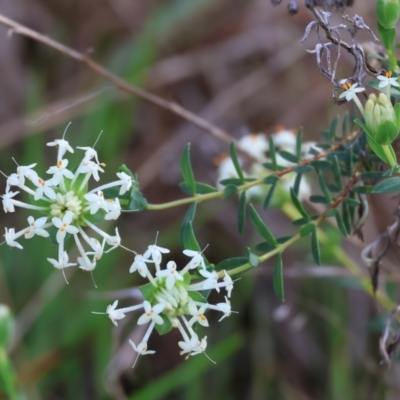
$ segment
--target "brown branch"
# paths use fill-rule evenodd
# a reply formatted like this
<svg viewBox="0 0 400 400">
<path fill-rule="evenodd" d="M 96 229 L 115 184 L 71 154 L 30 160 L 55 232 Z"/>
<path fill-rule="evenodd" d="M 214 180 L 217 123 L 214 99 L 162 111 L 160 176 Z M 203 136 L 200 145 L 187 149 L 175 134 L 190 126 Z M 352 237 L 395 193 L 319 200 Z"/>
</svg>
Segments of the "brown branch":
<svg viewBox="0 0 400 400">
<path fill-rule="evenodd" d="M 102 66 L 87 55 L 66 46 L 47 36 L 43 35 L 16 22 L 0 14 L 0 23 L 10 28 L 10 34 L 15 33 L 25 36 L 42 43 L 52 48 L 73 59 L 86 65 L 90 69 L 114 84 L 118 88 L 123 91 L 137 96 L 155 105 L 170 111 L 175 114 L 185 119 L 224 142 L 229 143 L 233 140 L 230 135 L 226 132 L 174 102 L 169 101 L 130 84 Z"/>
</svg>

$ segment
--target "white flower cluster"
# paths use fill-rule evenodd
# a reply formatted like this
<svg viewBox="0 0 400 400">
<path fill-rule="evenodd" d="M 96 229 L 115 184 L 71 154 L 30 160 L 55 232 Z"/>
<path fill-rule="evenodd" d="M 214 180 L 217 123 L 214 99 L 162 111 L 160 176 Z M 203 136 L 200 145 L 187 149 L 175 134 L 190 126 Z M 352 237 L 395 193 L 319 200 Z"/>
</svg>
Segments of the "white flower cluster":
<svg viewBox="0 0 400 400">
<path fill-rule="evenodd" d="M 199 338 L 194 329 L 196 323 L 208 328 L 209 324 L 204 314 L 208 310 L 215 310 L 222 313 L 220 321 L 232 313 L 229 299 L 233 288 L 233 281 L 226 271 L 216 272 L 207 270 L 202 253 L 185 249 L 183 253 L 191 259 L 183 269 L 178 271 L 176 263 L 172 261 L 168 262 L 165 269 L 161 269 L 162 253 L 169 253 L 169 250 L 154 244 L 149 246 L 143 255 L 137 254 L 130 268 L 130 272 L 137 272 L 149 280 L 148 284 L 142 287 L 145 299 L 143 303 L 128 307 L 118 309 L 118 300 L 107 307 L 106 312 L 113 323 L 117 326 L 117 321 L 123 319 L 128 312 L 143 309 L 144 313 L 138 319 L 138 326 L 151 322 L 141 342 L 137 345 L 130 340 L 131 345 L 138 355 L 153 354 L 153 350 L 148 350 L 148 340 L 154 328 L 158 325 L 163 327 L 162 331 L 166 332 L 173 328 L 177 328 L 182 336 L 182 341 L 177 342 L 181 350 L 179 354 L 189 356 L 204 353 L 207 346 L 207 337 Z M 222 287 L 226 292 L 225 301 L 214 305 L 207 302 L 200 292 L 208 290 L 215 290 L 219 292 Z M 155 266 L 155 275 L 149 271 L 149 266 Z M 191 270 L 196 270 L 196 277 L 190 274 Z M 192 283 L 192 279 L 197 281 Z"/>
<path fill-rule="evenodd" d="M 74 150 L 65 139 L 58 139 L 46 145 L 58 147 L 57 164 L 49 168 L 46 173 L 52 176 L 48 179 L 41 178 L 34 169 L 36 164 L 25 166 L 18 166 L 16 172 L 7 177 L 6 192 L 2 197 L 4 213 L 13 213 L 16 206 L 40 212 L 45 215 L 36 219 L 32 216 L 28 216 L 28 225 L 16 233 L 14 228 L 5 229 L 5 242 L 10 246 L 22 249 L 22 245 L 16 240 L 22 236 L 29 239 L 36 235 L 48 237 L 53 233 L 58 246 L 58 259 L 47 259 L 57 269 L 63 269 L 78 264 L 69 262 L 69 257 L 65 249 L 64 243 L 68 233 L 73 236 L 80 254 L 77 260 L 80 268 L 87 271 L 92 271 L 95 267 L 97 261 L 103 256 L 105 244 L 110 246 L 106 253 L 120 245 L 120 239 L 117 228 L 115 236 L 111 236 L 96 226 L 97 221 L 117 219 L 122 211 L 118 198 L 112 199 L 106 199 L 102 190 L 114 187 L 119 187 L 119 196 L 125 193 L 133 186 L 131 177 L 123 172 L 117 173 L 119 180 L 88 190 L 88 181 L 92 176 L 97 183 L 100 179 L 99 172 L 104 172 L 104 165 L 98 161 L 97 151 L 90 147 L 76 147 L 84 152 L 84 156 L 75 171 L 68 169 L 69 160 L 64 158 L 67 151 L 73 154 Z M 29 194 L 31 204 L 20 201 L 15 198 L 20 191 L 11 191 L 13 185 Z M 101 238 L 90 237 L 84 230 L 85 225 L 91 227 Z M 85 250 L 82 242 L 86 243 L 89 250 Z"/>
<path fill-rule="evenodd" d="M 245 177 L 258 179 L 267 177 L 270 173 L 263 165 L 263 163 L 271 162 L 269 155 L 269 142 L 265 134 L 260 133 L 258 134 L 252 134 L 243 136 L 238 142 L 241 149 L 249 154 L 254 160 L 248 168 L 246 168 Z M 276 160 L 278 165 L 284 167 L 289 167 L 295 165 L 278 154 L 278 151 L 283 150 L 290 153 L 295 153 L 296 143 L 296 136 L 291 130 L 282 130 L 272 135 L 276 151 Z M 217 182 L 227 179 L 238 177 L 235 167 L 230 157 L 224 157 L 219 164 Z M 286 194 L 294 184 L 296 176 L 293 172 L 280 177 L 281 184 L 280 186 Z M 302 158 L 313 157 L 312 150 L 316 151 L 320 151 L 314 142 L 306 142 L 302 144 Z M 300 199 L 304 199 L 310 195 L 311 191 L 310 185 L 303 176 L 300 186 L 298 196 Z M 260 185 L 250 188 L 247 192 L 248 198 L 261 198 L 265 193 L 265 186 Z M 243 168 L 244 163 L 239 156 L 239 162 Z M 222 185 L 218 183 L 219 188 L 223 189 Z"/>
</svg>

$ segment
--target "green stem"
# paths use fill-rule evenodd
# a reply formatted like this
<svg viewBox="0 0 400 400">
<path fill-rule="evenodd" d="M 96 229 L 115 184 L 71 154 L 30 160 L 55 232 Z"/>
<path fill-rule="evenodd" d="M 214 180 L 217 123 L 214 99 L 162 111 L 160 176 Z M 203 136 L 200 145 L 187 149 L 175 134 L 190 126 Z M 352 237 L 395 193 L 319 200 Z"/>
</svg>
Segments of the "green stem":
<svg viewBox="0 0 400 400">
<path fill-rule="evenodd" d="M 390 48 L 392 49 L 387 49 L 388 57 L 390 65 L 390 69 L 396 72 L 398 72 L 399 71 L 396 57 L 395 53 L 394 48 Z"/>
<path fill-rule="evenodd" d="M 17 400 L 18 398 L 17 390 L 15 385 L 16 379 L 13 371 L 5 348 L 0 346 L 0 396 L 5 395 L 7 399 L 12 400 Z"/>
<path fill-rule="evenodd" d="M 381 145 L 384 152 L 386 156 L 389 161 L 389 165 L 392 167 L 397 165 L 397 160 L 395 159 L 393 159 L 393 155 L 391 151 L 390 150 L 390 145 Z"/>
</svg>

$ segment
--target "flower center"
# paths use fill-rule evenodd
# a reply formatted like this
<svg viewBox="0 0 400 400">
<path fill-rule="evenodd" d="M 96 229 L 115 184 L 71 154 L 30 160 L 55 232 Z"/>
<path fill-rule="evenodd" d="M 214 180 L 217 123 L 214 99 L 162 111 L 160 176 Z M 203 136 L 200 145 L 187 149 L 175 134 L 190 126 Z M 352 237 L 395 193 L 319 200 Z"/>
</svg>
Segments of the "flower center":
<svg viewBox="0 0 400 400">
<path fill-rule="evenodd" d="M 64 215 L 67 211 L 71 212 L 74 220 L 78 219 L 81 214 L 82 210 L 82 202 L 78 196 L 72 191 L 65 194 L 58 193 L 55 202 L 49 207 L 51 208 L 50 215 L 53 217 L 57 217 L 62 219 Z"/>
</svg>

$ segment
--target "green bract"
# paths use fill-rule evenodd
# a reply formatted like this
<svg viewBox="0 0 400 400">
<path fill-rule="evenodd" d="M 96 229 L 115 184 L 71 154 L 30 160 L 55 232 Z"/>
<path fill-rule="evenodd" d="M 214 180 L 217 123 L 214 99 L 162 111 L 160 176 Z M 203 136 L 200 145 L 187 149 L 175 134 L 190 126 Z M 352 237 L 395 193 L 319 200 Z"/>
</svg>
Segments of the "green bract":
<svg viewBox="0 0 400 400">
<path fill-rule="evenodd" d="M 399 18 L 400 12 L 400 6 L 398 0 L 377 0 L 377 17 L 380 24 L 386 29 L 393 28 L 396 24 Z"/>
<path fill-rule="evenodd" d="M 395 108 L 393 106 L 388 98 L 384 93 L 380 93 L 378 99 L 375 94 L 371 94 L 365 105 L 365 122 L 368 134 L 377 144 L 384 145 L 389 145 L 395 140 L 399 133 L 400 129 L 400 104 L 396 104 Z"/>
</svg>

